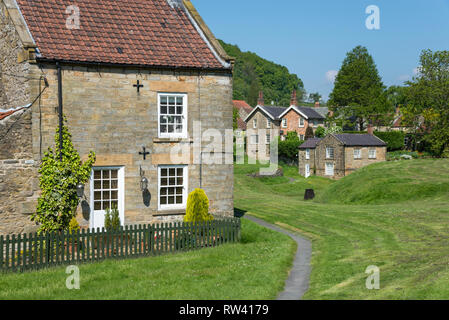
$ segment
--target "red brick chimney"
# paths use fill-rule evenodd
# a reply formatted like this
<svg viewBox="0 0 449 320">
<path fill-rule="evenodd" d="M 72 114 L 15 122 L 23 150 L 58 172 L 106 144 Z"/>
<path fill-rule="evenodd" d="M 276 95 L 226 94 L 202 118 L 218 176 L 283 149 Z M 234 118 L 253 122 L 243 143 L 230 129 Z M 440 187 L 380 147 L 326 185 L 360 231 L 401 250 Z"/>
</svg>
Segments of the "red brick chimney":
<svg viewBox="0 0 449 320">
<path fill-rule="evenodd" d="M 296 90 L 293 90 L 291 97 L 291 106 L 297 106 L 297 94 Z"/>
<path fill-rule="evenodd" d="M 373 125 L 369 124 L 367 128 L 367 133 L 371 135 L 374 135 L 374 129 Z"/>
<path fill-rule="evenodd" d="M 315 108 L 321 107 L 320 106 L 320 102 L 315 102 Z"/>
<path fill-rule="evenodd" d="M 260 91 L 259 94 L 258 102 L 257 102 L 259 106 L 264 106 L 264 100 L 263 91 Z"/>
</svg>

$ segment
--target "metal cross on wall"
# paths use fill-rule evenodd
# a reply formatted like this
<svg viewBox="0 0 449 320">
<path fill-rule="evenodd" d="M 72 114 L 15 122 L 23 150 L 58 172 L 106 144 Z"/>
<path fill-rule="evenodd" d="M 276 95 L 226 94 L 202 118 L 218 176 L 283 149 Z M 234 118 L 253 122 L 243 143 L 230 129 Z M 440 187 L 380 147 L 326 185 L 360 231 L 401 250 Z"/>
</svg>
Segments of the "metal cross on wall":
<svg viewBox="0 0 449 320">
<path fill-rule="evenodd" d="M 146 151 L 146 147 L 143 147 L 143 152 L 139 152 L 139 155 L 143 155 L 143 159 L 146 160 L 146 156 L 150 154 L 150 152 Z"/>
<path fill-rule="evenodd" d="M 140 85 L 140 80 L 137 80 L 137 84 L 135 84 L 132 86 L 137 88 L 137 92 L 140 93 L 140 88 L 142 88 L 145 86 L 141 84 Z"/>
</svg>

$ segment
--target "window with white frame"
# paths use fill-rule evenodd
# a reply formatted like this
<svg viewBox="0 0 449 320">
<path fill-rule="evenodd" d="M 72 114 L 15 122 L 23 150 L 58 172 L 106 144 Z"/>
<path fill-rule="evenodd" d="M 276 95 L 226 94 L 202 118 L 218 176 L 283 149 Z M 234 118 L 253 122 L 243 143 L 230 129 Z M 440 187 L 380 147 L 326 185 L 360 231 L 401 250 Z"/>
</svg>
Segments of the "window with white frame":
<svg viewBox="0 0 449 320">
<path fill-rule="evenodd" d="M 158 170 L 159 182 L 159 209 L 163 210 L 180 209 L 185 208 L 187 199 L 187 193 L 188 169 L 186 165 L 169 165 L 165 166 L 159 166 Z"/>
<path fill-rule="evenodd" d="M 266 134 L 266 144 L 269 145 L 271 141 L 271 138 L 270 134 Z"/>
<path fill-rule="evenodd" d="M 159 127 L 159 138 L 183 138 L 187 137 L 187 94 L 180 94 L 160 93 L 158 96 Z"/>
<path fill-rule="evenodd" d="M 326 159 L 334 159 L 334 148 L 332 147 L 326 147 Z"/>
<path fill-rule="evenodd" d="M 362 158 L 362 154 L 361 149 L 357 148 L 355 149 L 354 150 L 354 159 L 360 159 Z"/>
<path fill-rule="evenodd" d="M 267 121 L 267 128 L 271 128 L 271 120 L 269 119 L 265 120 Z"/>
<path fill-rule="evenodd" d="M 258 135 L 252 135 L 251 138 L 251 144 L 258 144 Z"/>
<path fill-rule="evenodd" d="M 304 127 L 305 124 L 304 119 L 305 118 L 300 117 L 299 120 L 299 127 Z"/>
<path fill-rule="evenodd" d="M 94 210 L 105 210 L 109 208 L 118 208 L 119 198 L 119 179 L 118 175 L 119 169 L 108 169 L 94 169 L 93 172 L 94 177 L 93 184 L 93 192 Z"/>
<path fill-rule="evenodd" d="M 287 119 L 282 119 L 282 126 L 283 128 L 287 128 Z"/>
<path fill-rule="evenodd" d="M 332 163 L 326 163 L 325 166 L 325 175 L 328 176 L 333 176 L 334 174 L 334 164 Z"/>
<path fill-rule="evenodd" d="M 306 153 L 305 154 L 306 160 L 310 160 L 310 149 L 306 149 Z"/>
<path fill-rule="evenodd" d="M 370 148 L 369 151 L 369 159 L 376 159 L 376 148 Z"/>
<path fill-rule="evenodd" d="M 299 137 L 300 141 L 304 141 L 305 137 L 303 134 L 300 134 Z"/>
<path fill-rule="evenodd" d="M 253 119 L 253 128 L 256 129 L 257 127 L 257 119 Z"/>
</svg>

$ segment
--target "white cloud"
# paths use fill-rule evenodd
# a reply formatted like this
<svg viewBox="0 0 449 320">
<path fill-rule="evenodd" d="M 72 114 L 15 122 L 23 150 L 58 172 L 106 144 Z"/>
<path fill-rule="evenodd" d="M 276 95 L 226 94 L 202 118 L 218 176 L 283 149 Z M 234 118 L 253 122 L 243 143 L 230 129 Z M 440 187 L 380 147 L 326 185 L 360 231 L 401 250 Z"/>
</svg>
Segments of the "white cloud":
<svg viewBox="0 0 449 320">
<path fill-rule="evenodd" d="M 338 71 L 334 70 L 330 70 L 328 71 L 327 71 L 325 76 L 326 76 L 327 81 L 331 83 L 334 83 L 335 79 L 338 74 Z"/>
</svg>

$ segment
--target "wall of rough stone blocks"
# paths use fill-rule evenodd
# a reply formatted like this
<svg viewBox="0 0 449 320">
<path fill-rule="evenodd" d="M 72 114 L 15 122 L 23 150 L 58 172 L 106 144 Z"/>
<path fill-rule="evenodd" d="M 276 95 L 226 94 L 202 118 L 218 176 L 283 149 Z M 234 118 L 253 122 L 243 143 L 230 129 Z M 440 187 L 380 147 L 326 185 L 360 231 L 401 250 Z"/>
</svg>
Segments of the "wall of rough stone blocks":
<svg viewBox="0 0 449 320">
<path fill-rule="evenodd" d="M 280 122 L 278 121 L 271 121 L 271 129 L 267 128 L 267 118 L 265 114 L 258 110 L 248 119 L 247 124 L 247 130 L 246 134 L 247 144 L 247 149 L 246 151 L 248 156 L 254 159 L 259 158 L 263 160 L 268 160 L 270 153 L 270 146 L 266 144 L 266 135 L 270 133 L 270 141 L 274 141 L 272 140 L 279 136 Z M 252 143 L 252 135 L 259 135 L 259 143 L 257 144 Z M 255 129 L 253 122 L 254 118 L 258 121 Z"/>
<path fill-rule="evenodd" d="M 346 175 L 350 174 L 356 170 L 371 164 L 378 162 L 386 161 L 386 147 L 375 147 L 376 151 L 376 159 L 369 159 L 369 150 L 373 147 L 345 147 L 345 167 Z M 354 159 L 354 149 L 361 149 L 361 159 Z"/>
<path fill-rule="evenodd" d="M 31 109 L 19 111 L 8 117 L 0 121 L 0 137 L 1 141 L 0 156 L 0 234 L 7 234 L 28 232 L 32 232 L 36 230 L 36 225 L 30 219 L 30 215 L 35 212 L 35 208 L 40 191 L 37 177 L 38 163 L 34 160 L 32 152 L 31 123 Z"/>
<path fill-rule="evenodd" d="M 316 171 L 315 164 L 315 157 L 316 149 L 309 149 L 310 151 L 310 158 L 306 160 L 306 149 L 299 149 L 298 156 L 298 160 L 299 174 L 303 176 L 305 176 L 305 168 L 306 164 L 309 164 L 310 168 L 310 175 L 314 175 L 315 169 Z"/>
<path fill-rule="evenodd" d="M 316 150 L 316 175 L 324 177 L 332 178 L 337 179 L 345 176 L 345 148 L 343 144 L 331 135 L 328 135 L 322 140 L 318 144 Z M 325 167 L 326 163 L 334 163 L 334 176 L 330 177 L 325 174 Z M 334 147 L 334 159 L 326 159 L 326 147 Z"/>
</svg>

